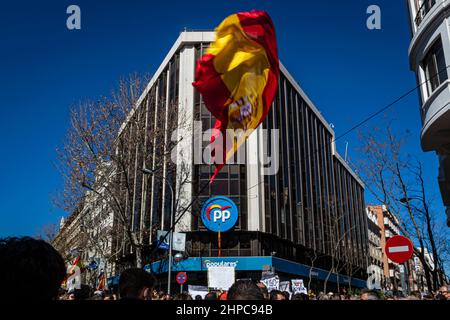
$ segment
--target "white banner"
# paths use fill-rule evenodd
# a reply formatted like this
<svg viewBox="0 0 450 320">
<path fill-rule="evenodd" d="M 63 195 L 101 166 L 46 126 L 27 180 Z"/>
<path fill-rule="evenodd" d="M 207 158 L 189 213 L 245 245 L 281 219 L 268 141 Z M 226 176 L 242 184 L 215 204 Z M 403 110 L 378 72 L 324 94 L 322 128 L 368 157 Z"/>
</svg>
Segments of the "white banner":
<svg viewBox="0 0 450 320">
<path fill-rule="evenodd" d="M 279 284 L 279 290 L 283 292 L 283 291 L 290 292 L 290 281 L 281 281 Z"/>
<path fill-rule="evenodd" d="M 261 282 L 266 286 L 268 291 L 270 292 L 273 290 L 279 290 L 279 287 L 280 281 L 278 276 L 275 276 L 270 278 L 264 279 L 262 279 Z"/>
<path fill-rule="evenodd" d="M 208 268 L 208 287 L 211 288 L 227 290 L 234 284 L 235 280 L 235 268 L 227 266 L 228 267 L 216 266 Z"/>
<path fill-rule="evenodd" d="M 199 295 L 204 299 L 206 295 L 208 292 L 208 288 L 205 286 L 188 285 L 188 292 L 194 300 L 196 296 Z"/>
<path fill-rule="evenodd" d="M 293 294 L 300 293 L 306 294 L 308 293 L 307 290 L 304 286 L 304 284 L 303 279 L 291 279 L 292 287 Z"/>
<path fill-rule="evenodd" d="M 186 233 L 178 233 L 174 232 L 173 235 L 173 244 L 172 249 L 176 251 L 180 251 L 184 252 L 185 250 Z"/>
</svg>

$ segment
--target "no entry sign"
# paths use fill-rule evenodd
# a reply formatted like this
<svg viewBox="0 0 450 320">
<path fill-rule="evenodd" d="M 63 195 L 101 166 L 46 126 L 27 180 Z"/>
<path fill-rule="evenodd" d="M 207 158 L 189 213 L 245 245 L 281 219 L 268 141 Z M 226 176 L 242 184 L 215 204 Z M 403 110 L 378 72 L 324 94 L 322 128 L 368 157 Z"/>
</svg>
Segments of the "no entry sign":
<svg viewBox="0 0 450 320">
<path fill-rule="evenodd" d="M 399 263 L 404 263 L 412 257 L 413 253 L 413 246 L 411 241 L 407 237 L 397 235 L 391 238 L 386 242 L 385 251 L 388 258 L 394 262 Z"/>
<path fill-rule="evenodd" d="M 182 285 L 183 284 L 187 281 L 187 276 L 186 272 L 179 272 L 176 276 L 176 280 L 178 284 Z"/>
</svg>

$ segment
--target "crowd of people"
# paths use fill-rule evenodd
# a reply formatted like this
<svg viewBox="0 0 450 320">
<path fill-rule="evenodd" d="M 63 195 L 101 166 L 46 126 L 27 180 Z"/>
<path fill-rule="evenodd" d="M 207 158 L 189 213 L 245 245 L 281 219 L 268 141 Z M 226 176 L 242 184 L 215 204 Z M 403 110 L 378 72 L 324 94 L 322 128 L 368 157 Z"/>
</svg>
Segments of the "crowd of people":
<svg viewBox="0 0 450 320">
<path fill-rule="evenodd" d="M 66 268 L 63 258 L 51 245 L 44 241 L 26 237 L 0 239 L 0 282 L 5 289 L 0 291 L 0 300 L 11 299 L 28 299 L 29 292 L 38 288 L 40 294 L 35 297 L 44 300 L 197 300 L 450 300 L 449 285 L 442 286 L 437 292 L 425 294 L 417 291 L 405 296 L 388 292 L 372 290 L 362 290 L 359 294 L 349 293 L 342 291 L 338 294 L 332 292 L 326 293 L 320 292 L 316 294 L 312 292 L 291 294 L 285 291 L 273 290 L 269 292 L 266 286 L 261 282 L 250 280 L 238 280 L 226 291 L 210 291 L 204 295 L 198 295 L 192 296 L 186 292 L 170 295 L 162 291 L 156 290 L 156 280 L 150 273 L 138 268 L 130 268 L 121 273 L 117 292 L 102 290 L 93 291 L 88 285 L 82 285 L 78 288 L 69 291 L 62 289 L 61 285 L 66 277 Z"/>
<path fill-rule="evenodd" d="M 449 286 L 443 286 L 434 294 L 416 291 L 412 292 L 408 295 L 394 294 L 390 292 L 386 292 L 374 290 L 363 290 L 358 294 L 336 294 L 332 292 L 324 293 L 320 291 L 317 295 L 311 291 L 307 294 L 301 293 L 297 293 L 293 294 L 286 291 L 274 290 L 268 291 L 264 284 L 248 280 L 239 280 L 227 291 L 220 291 L 212 290 L 204 295 L 196 294 L 192 295 L 187 292 L 179 293 L 172 295 L 148 287 L 136 288 L 135 293 L 125 293 L 126 289 L 123 285 L 119 291 L 119 295 L 108 291 L 95 291 L 89 295 L 83 294 L 84 289 L 76 289 L 72 292 L 64 292 L 59 296 L 59 300 L 109 300 L 128 299 L 155 300 L 446 300 L 450 301 Z"/>
</svg>

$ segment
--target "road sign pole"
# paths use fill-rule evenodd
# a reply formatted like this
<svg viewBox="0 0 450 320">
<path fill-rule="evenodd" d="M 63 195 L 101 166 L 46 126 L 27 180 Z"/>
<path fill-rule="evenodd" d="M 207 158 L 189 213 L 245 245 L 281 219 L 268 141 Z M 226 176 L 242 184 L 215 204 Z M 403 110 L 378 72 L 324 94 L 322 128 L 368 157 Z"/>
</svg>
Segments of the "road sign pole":
<svg viewBox="0 0 450 320">
<path fill-rule="evenodd" d="M 180 287 L 180 293 L 183 293 L 183 284 L 181 284 Z"/>
<path fill-rule="evenodd" d="M 405 272 L 405 268 L 404 264 L 400 264 L 402 265 L 399 265 L 399 267 L 401 266 L 402 267 L 401 270 L 400 274 L 402 290 L 403 293 L 406 294 L 406 289 Z"/>
<path fill-rule="evenodd" d="M 405 292 L 408 296 L 409 294 L 410 289 L 409 286 L 409 280 L 408 263 L 406 262 L 402 265 L 404 265 L 405 284 Z"/>
</svg>

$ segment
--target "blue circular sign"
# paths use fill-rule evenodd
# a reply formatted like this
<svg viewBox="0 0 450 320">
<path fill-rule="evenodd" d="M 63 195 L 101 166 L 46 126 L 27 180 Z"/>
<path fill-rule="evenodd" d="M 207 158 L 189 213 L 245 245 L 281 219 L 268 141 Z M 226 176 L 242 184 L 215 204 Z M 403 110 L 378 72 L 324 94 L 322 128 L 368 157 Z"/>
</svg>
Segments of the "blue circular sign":
<svg viewBox="0 0 450 320">
<path fill-rule="evenodd" d="M 219 196 L 208 199 L 203 205 L 201 212 L 201 218 L 204 225 L 208 230 L 215 232 L 221 231 L 222 232 L 230 230 L 236 223 L 238 219 L 238 209 L 235 203 L 230 199 L 223 196 Z"/>
</svg>

